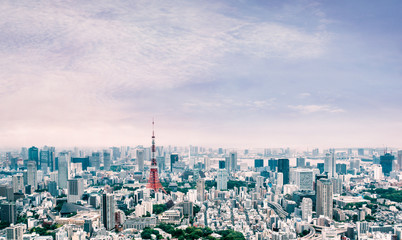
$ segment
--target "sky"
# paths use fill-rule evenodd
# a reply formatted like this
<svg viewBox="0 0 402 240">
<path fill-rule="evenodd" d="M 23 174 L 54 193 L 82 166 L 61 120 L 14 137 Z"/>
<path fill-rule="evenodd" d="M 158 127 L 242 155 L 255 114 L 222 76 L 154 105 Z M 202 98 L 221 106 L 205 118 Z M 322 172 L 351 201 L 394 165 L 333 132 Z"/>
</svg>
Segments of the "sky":
<svg viewBox="0 0 402 240">
<path fill-rule="evenodd" d="M 156 145 L 199 145 L 209 147 L 297 147 L 301 148 L 326 147 L 402 147 L 402 2 L 398 0 L 382 1 L 369 0 L 313 1 L 260 0 L 162 1 L 146 0 L 124 1 L 16 1 L 0 1 L 0 143 L 2 147 L 41 146 L 92 146 L 151 145 L 152 123 L 155 118 Z"/>
</svg>

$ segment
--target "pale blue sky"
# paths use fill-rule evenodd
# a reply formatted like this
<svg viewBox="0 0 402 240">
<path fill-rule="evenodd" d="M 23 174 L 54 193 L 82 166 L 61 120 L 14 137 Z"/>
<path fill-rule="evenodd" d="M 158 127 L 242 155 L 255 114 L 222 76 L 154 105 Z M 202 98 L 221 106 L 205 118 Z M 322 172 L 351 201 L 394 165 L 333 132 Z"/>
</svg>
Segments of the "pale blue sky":
<svg viewBox="0 0 402 240">
<path fill-rule="evenodd" d="M 402 147 L 401 135 L 402 129 L 402 1 L 180 1 L 145 1 L 1 1 L 0 6 L 0 108 L 0 144 L 5 146 L 42 145 L 70 146 L 74 145 L 97 146 L 150 144 L 151 118 L 155 117 L 159 144 L 237 147 L 278 147 L 285 146 L 304 147 L 383 146 Z"/>
</svg>

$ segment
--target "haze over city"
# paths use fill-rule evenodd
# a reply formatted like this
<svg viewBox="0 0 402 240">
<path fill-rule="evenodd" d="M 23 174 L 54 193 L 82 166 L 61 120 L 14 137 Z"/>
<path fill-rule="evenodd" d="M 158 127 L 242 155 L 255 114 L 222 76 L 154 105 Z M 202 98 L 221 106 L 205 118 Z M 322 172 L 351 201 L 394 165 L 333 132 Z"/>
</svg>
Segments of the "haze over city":
<svg viewBox="0 0 402 240">
<path fill-rule="evenodd" d="M 200 145 L 216 147 L 377 147 L 402 147 L 399 135 L 402 131 L 401 112 L 402 103 L 401 12 L 401 1 L 335 1 L 101 1 L 1 1 L 0 25 L 0 145 L 4 147 L 37 146 L 78 146 L 149 145 L 152 117 L 156 122 L 158 145 Z"/>
</svg>

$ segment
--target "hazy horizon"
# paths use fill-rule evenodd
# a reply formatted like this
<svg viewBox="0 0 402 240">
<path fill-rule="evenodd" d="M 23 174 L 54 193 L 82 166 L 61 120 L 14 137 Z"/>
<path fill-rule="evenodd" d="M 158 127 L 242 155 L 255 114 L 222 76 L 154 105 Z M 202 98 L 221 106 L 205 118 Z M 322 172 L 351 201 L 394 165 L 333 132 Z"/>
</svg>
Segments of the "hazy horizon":
<svg viewBox="0 0 402 240">
<path fill-rule="evenodd" d="M 0 148 L 40 146 L 94 146 L 151 145 L 152 119 L 155 118 L 156 145 L 194 145 L 230 148 L 268 148 L 289 147 L 293 148 L 388 147 L 402 149 L 402 93 L 402 1 L 347 1 L 311 1 L 104 1 L 51 1 L 47 2 L 25 1 L 1 1 L 0 32 Z"/>
</svg>

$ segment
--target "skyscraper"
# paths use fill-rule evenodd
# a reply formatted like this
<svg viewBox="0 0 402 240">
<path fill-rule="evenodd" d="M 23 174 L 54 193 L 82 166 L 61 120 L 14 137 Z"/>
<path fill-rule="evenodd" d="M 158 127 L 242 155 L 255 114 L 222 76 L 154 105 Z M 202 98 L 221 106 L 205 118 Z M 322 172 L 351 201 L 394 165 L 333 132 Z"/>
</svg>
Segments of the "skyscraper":
<svg viewBox="0 0 402 240">
<path fill-rule="evenodd" d="M 268 161 L 268 165 L 271 171 L 276 171 L 276 169 L 278 165 L 278 160 L 276 159 L 269 159 Z"/>
<path fill-rule="evenodd" d="M 99 170 L 100 168 L 101 157 L 102 153 L 100 152 L 93 152 L 91 157 L 90 158 L 90 163 L 91 167 L 95 167 L 96 170 Z"/>
<path fill-rule="evenodd" d="M 39 155 L 38 148 L 34 146 L 32 146 L 32 147 L 28 149 L 28 160 L 35 161 L 36 165 L 37 167 L 39 163 Z"/>
<path fill-rule="evenodd" d="M 59 157 L 58 160 L 58 184 L 59 188 L 66 189 L 67 187 L 67 181 L 69 177 L 70 163 L 70 157 L 69 153 L 65 152 L 61 152 Z"/>
<path fill-rule="evenodd" d="M 382 166 L 382 170 L 384 174 L 385 175 L 389 175 L 392 170 L 392 165 L 395 158 L 394 156 L 389 153 L 386 153 L 382 156 L 380 156 L 380 165 Z"/>
<path fill-rule="evenodd" d="M 170 168 L 171 172 L 173 171 L 174 163 L 178 162 L 179 160 L 179 155 L 176 153 L 172 153 L 170 156 Z"/>
<path fill-rule="evenodd" d="M 399 170 L 402 170 L 402 150 L 399 150 L 398 153 L 397 157 L 398 155 L 398 162 Z"/>
<path fill-rule="evenodd" d="M 301 207 L 302 213 L 302 218 L 305 222 L 306 221 L 310 222 L 312 218 L 312 207 L 313 203 L 312 199 L 306 197 L 302 199 Z"/>
<path fill-rule="evenodd" d="M 237 152 L 230 152 L 230 156 L 231 170 L 233 172 L 237 171 Z"/>
<path fill-rule="evenodd" d="M 201 178 L 197 180 L 197 201 L 203 202 L 205 199 L 205 180 Z"/>
<path fill-rule="evenodd" d="M 144 170 L 144 150 L 142 149 L 137 149 L 136 152 L 136 158 L 138 166 L 138 171 L 143 172 Z"/>
<path fill-rule="evenodd" d="M 336 176 L 336 161 L 334 151 L 329 152 L 331 153 L 326 153 L 325 161 L 324 166 L 324 172 L 327 172 L 328 176 L 328 178 L 331 178 Z"/>
<path fill-rule="evenodd" d="M 47 147 L 40 151 L 40 164 L 38 168 L 39 169 L 40 169 L 46 174 L 47 174 L 48 166 L 50 159 L 50 153 L 47 149 Z"/>
<path fill-rule="evenodd" d="M 204 157 L 204 168 L 206 171 L 210 170 L 210 159 L 208 157 Z"/>
<path fill-rule="evenodd" d="M 316 208 L 317 216 L 323 215 L 332 219 L 333 213 L 333 185 L 331 181 L 332 180 L 322 178 L 322 179 L 318 180 L 317 184 L 316 197 Z"/>
<path fill-rule="evenodd" d="M 264 167 L 264 160 L 262 159 L 255 159 L 254 164 L 254 168 L 257 168 L 255 169 L 259 168 Z"/>
<path fill-rule="evenodd" d="M 109 151 L 105 150 L 103 153 L 104 166 L 104 170 L 107 171 L 111 170 L 110 169 L 111 163 L 111 153 Z"/>
<path fill-rule="evenodd" d="M 225 169 L 226 167 L 226 162 L 224 161 L 219 161 L 219 169 Z"/>
<path fill-rule="evenodd" d="M 68 180 L 68 192 L 67 201 L 70 203 L 75 203 L 80 200 L 81 200 L 82 196 L 84 193 L 83 179 L 81 178 L 76 178 Z"/>
<path fill-rule="evenodd" d="M 299 157 L 297 159 L 297 167 L 300 168 L 304 168 L 305 166 L 305 158 Z"/>
<path fill-rule="evenodd" d="M 24 184 L 23 175 L 19 174 L 17 175 L 13 175 L 12 177 L 13 189 L 13 193 L 25 193 L 25 188 Z"/>
<path fill-rule="evenodd" d="M 110 230 L 114 228 L 115 226 L 115 207 L 114 196 L 109 194 L 106 194 L 104 193 L 101 198 L 101 222 L 104 227 L 108 230 Z"/>
<path fill-rule="evenodd" d="M 221 190 L 227 190 L 228 174 L 228 172 L 224 169 L 219 169 L 217 175 L 217 190 L 223 191 Z"/>
<path fill-rule="evenodd" d="M 295 171 L 296 177 L 296 185 L 297 185 L 299 190 L 313 190 L 313 175 L 314 175 L 312 170 L 304 169 L 298 169 Z"/>
<path fill-rule="evenodd" d="M 24 226 L 20 224 L 17 225 L 8 227 L 7 229 L 6 227 L 6 239 L 9 240 L 23 240 Z"/>
<path fill-rule="evenodd" d="M 29 161 L 27 165 L 27 184 L 30 185 L 35 191 L 37 188 L 37 169 L 35 161 Z"/>
<path fill-rule="evenodd" d="M 17 216 L 16 207 L 15 203 L 2 203 L 1 206 L 1 214 L 0 212 L 1 220 L 2 222 L 6 222 L 10 223 L 15 224 L 17 220 Z"/>
<path fill-rule="evenodd" d="M 289 159 L 278 159 L 278 172 L 284 173 L 283 174 L 283 184 L 289 184 Z"/>
</svg>

